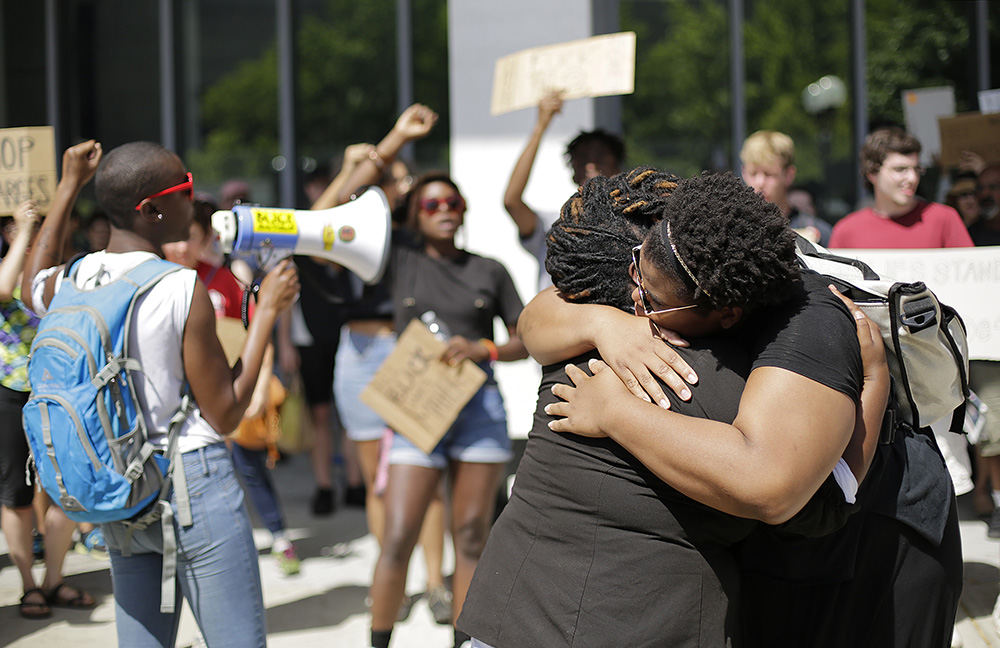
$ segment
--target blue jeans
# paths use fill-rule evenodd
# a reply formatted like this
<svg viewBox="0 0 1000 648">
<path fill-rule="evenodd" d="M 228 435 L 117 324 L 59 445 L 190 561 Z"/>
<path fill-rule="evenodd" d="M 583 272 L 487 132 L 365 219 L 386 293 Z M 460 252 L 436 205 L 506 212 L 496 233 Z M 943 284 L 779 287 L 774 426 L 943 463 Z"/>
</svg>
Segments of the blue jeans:
<svg viewBox="0 0 1000 648">
<path fill-rule="evenodd" d="M 245 448 L 234 442 L 231 447 L 233 462 L 254 507 L 261 520 L 272 535 L 277 534 L 285 530 L 285 526 L 281 506 L 267 464 L 267 449 L 257 450 Z"/>
<path fill-rule="evenodd" d="M 266 632 L 257 554 L 242 489 L 236 477 L 229 452 L 223 442 L 183 454 L 184 465 L 191 502 L 193 525 L 181 528 L 177 522 L 175 495 L 170 496 L 175 513 L 174 524 L 178 547 L 175 598 L 177 612 L 168 615 L 160 612 L 160 582 L 162 562 L 162 531 L 159 523 L 133 535 L 129 547 L 131 556 L 121 554 L 125 535 L 124 527 L 117 523 L 102 524 L 109 547 L 116 612 L 116 624 L 119 647 L 172 647 L 175 643 L 179 618 L 181 593 L 188 602 L 208 646 L 241 648 L 266 645 Z"/>
</svg>

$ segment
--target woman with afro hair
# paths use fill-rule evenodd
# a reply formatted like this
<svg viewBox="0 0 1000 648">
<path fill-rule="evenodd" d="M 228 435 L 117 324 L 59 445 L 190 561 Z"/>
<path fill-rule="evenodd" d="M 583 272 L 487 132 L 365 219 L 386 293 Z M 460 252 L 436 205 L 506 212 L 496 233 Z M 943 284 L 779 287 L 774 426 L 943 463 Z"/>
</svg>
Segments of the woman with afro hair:
<svg viewBox="0 0 1000 648">
<path fill-rule="evenodd" d="M 672 487 L 707 506 L 781 527 L 760 526 L 740 547 L 745 645 L 876 646 L 948 646 L 962 586 L 961 550 L 954 494 L 939 452 L 930 436 L 897 424 L 880 444 L 879 432 L 887 398 L 888 375 L 877 329 L 855 308 L 833 296 L 824 277 L 803 270 L 801 289 L 782 302 L 755 310 L 737 309 L 736 296 L 752 294 L 767 276 L 753 274 L 745 261 L 786 237 L 774 224 L 775 209 L 729 174 L 700 176 L 682 182 L 666 202 L 665 217 L 634 256 L 637 312 L 647 316 L 648 329 L 602 305 L 572 304 L 573 294 L 541 293 L 525 310 L 518 328 L 530 352 L 543 362 L 554 362 L 595 347 L 608 364 L 595 363 L 592 377 L 572 367 L 567 372 L 574 386 L 558 385 L 553 391 L 566 401 L 549 407 L 551 429 L 598 438 L 608 435 Z M 677 352 L 654 337 L 680 341 L 677 333 L 713 318 L 724 325 L 728 308 L 731 333 L 748 353 L 752 365 L 732 423 L 694 418 L 670 411 L 655 374 L 685 399 L 708 388 Z M 849 497 L 852 479 L 860 483 L 872 468 L 872 477 L 860 486 L 854 514 L 845 519 L 838 507 L 810 506 L 831 491 L 827 477 L 831 469 Z M 630 392 L 662 407 L 623 398 Z M 784 532 L 815 537 L 789 539 Z M 732 272 L 733 282 L 726 286 L 721 279 Z"/>
<path fill-rule="evenodd" d="M 494 527 L 459 620 L 461 628 L 488 646 L 718 646 L 739 644 L 739 576 L 734 547 L 760 524 L 755 520 L 780 521 L 733 494 L 718 492 L 719 476 L 702 472 L 702 461 L 723 461 L 737 449 L 704 449 L 702 456 L 685 453 L 689 466 L 684 476 L 667 474 L 606 433 L 587 438 L 554 431 L 559 425 L 556 394 L 572 381 L 581 382 L 585 366 L 600 367 L 599 355 L 564 330 L 547 332 L 567 336 L 581 355 L 544 368 L 533 426 L 510 501 Z M 701 422 L 732 426 L 753 358 L 739 332 L 745 316 L 798 299 L 803 293 L 793 236 L 779 213 L 750 192 L 742 192 L 713 220 L 705 202 L 692 195 L 691 182 L 645 167 L 612 177 L 592 179 L 567 202 L 548 236 L 547 269 L 563 299 L 615 314 L 628 326 L 668 325 L 693 341 L 678 352 L 702 379 L 693 399 L 683 400 L 667 389 L 670 410 Z M 844 519 L 850 508 L 831 474 L 847 438 L 827 461 L 812 461 L 811 490 L 796 511 L 818 490 L 822 493 L 785 526 L 800 530 Z M 614 396 L 591 399 L 586 407 L 613 410 L 627 422 L 632 408 L 652 407 L 632 397 L 609 369 L 597 373 L 613 379 L 621 389 Z M 732 176 L 695 181 L 712 183 L 716 192 L 738 189 Z M 683 268 L 699 268 L 713 260 L 711 275 L 693 282 Z M 856 337 L 850 318 L 842 315 L 844 332 Z M 853 400 L 847 435 L 854 432 Z M 682 240 L 685 250 L 668 259 Z M 827 290 L 831 304 L 844 306 Z M 842 461 L 837 472 L 850 472 Z M 647 315 L 647 320 L 620 313 Z M 734 245 L 731 235 L 744 236 Z"/>
</svg>

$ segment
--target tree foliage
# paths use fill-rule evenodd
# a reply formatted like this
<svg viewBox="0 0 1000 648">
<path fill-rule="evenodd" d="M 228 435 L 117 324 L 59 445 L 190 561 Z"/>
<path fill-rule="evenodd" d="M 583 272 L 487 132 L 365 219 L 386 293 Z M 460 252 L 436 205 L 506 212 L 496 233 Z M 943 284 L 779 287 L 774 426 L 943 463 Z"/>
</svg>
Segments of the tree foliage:
<svg viewBox="0 0 1000 648">
<path fill-rule="evenodd" d="M 376 141 L 385 134 L 397 118 L 397 68 L 395 3 L 385 1 L 327 0 L 325 12 L 302 16 L 296 27 L 296 125 L 298 154 L 324 161 L 337 156 L 347 144 Z M 253 177 L 268 167 L 271 158 L 279 153 L 277 129 L 277 48 L 272 42 L 256 59 L 248 60 L 205 90 L 201 100 L 203 147 L 187 153 L 190 164 L 210 183 L 230 177 Z M 427 164 L 441 165 L 440 157 L 447 149 L 447 81 L 446 6 L 442 0 L 419 0 L 413 1 L 415 98 L 434 107 L 443 117 L 423 148 Z"/>
<path fill-rule="evenodd" d="M 636 93 L 624 99 L 624 128 L 631 162 L 658 164 L 683 175 L 729 165 L 731 130 L 729 23 L 728 3 L 723 0 L 635 0 L 622 2 L 621 28 L 637 31 Z M 803 2 L 799 0 L 746 0 L 744 28 L 745 86 L 747 130 L 772 129 L 788 133 L 796 141 L 799 181 L 827 184 L 842 194 L 849 194 L 854 178 L 850 176 L 853 134 L 850 97 L 843 107 L 819 118 L 806 112 L 800 98 L 807 85 L 825 75 L 834 74 L 850 85 L 850 18 L 847 2 Z M 939 85 L 955 85 L 959 109 L 970 109 L 971 57 L 967 3 L 944 3 L 931 0 L 866 0 L 869 110 L 872 119 L 902 122 L 901 92 L 906 89 Z"/>
</svg>

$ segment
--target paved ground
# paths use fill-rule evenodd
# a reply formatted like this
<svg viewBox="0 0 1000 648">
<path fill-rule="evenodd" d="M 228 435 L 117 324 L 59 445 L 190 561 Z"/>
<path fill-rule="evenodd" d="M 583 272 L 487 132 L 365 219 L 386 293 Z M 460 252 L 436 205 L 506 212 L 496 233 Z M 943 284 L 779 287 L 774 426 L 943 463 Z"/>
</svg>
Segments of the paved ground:
<svg viewBox="0 0 1000 648">
<path fill-rule="evenodd" d="M 303 564 L 301 576 L 285 577 L 265 550 L 260 559 L 268 617 L 269 645 L 276 648 L 367 647 L 368 619 L 364 602 L 376 554 L 375 540 L 366 533 L 363 512 L 357 509 L 340 510 L 333 517 L 318 519 L 310 517 L 307 508 L 311 490 L 310 473 L 304 457 L 295 457 L 278 466 L 276 475 Z M 101 603 L 90 611 L 54 610 L 53 618 L 43 621 L 24 620 L 16 613 L 21 590 L 18 576 L 7 555 L 5 542 L 0 541 L 0 646 L 42 648 L 62 646 L 97 647 L 114 646 L 113 604 L 107 563 L 74 553 L 67 557 L 67 571 L 71 583 L 88 589 Z M 1000 588 L 1000 543 L 986 539 L 986 525 L 969 514 L 967 502 L 962 501 L 962 529 L 965 558 L 965 582 L 958 627 L 966 648 L 1000 647 L 1000 638 L 990 616 Z M 396 647 L 451 647 L 451 627 L 435 625 L 424 602 L 418 599 L 406 620 L 397 626 L 392 644 Z M 182 618 L 178 646 L 202 646 L 191 616 L 186 609 Z M 419 594 L 423 584 L 422 563 L 418 555 L 412 562 L 408 591 Z"/>
</svg>

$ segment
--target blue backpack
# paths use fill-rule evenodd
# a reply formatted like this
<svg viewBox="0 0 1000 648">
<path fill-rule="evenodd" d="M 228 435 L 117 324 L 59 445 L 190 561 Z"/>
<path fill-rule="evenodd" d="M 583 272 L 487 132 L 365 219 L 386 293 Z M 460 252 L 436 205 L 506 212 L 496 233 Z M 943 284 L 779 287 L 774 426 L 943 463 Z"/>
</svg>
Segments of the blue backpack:
<svg viewBox="0 0 1000 648">
<path fill-rule="evenodd" d="M 23 410 L 23 423 L 40 481 L 51 498 L 75 521 L 97 523 L 129 520 L 144 529 L 164 513 L 155 503 L 166 499 L 171 483 L 171 460 L 177 451 L 176 437 L 191 400 L 184 395 L 182 410 L 171 423 L 167 452 L 162 454 L 149 442 L 147 425 L 137 401 L 132 375 L 143 368 L 128 353 L 128 334 L 136 300 L 165 276 L 182 267 L 160 259 L 149 259 L 116 280 L 86 291 L 74 284 L 79 262 L 67 264 L 64 278 L 38 328 L 31 347 L 28 375 L 33 392 Z"/>
</svg>

